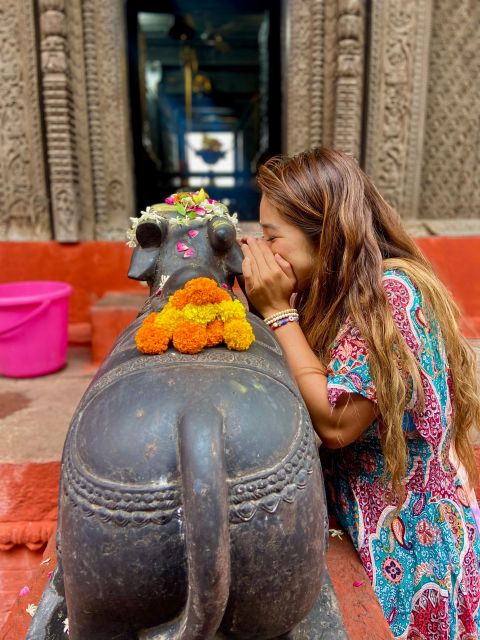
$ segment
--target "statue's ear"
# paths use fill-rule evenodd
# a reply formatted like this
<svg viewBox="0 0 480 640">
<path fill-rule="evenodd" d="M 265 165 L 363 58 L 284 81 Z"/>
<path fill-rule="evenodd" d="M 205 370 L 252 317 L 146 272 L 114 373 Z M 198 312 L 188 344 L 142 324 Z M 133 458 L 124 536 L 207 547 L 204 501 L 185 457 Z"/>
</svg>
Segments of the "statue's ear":
<svg viewBox="0 0 480 640">
<path fill-rule="evenodd" d="M 129 278 L 137 280 L 150 282 L 154 279 L 156 264 L 160 254 L 160 247 L 147 249 L 137 246 L 132 255 L 128 275 Z"/>
<path fill-rule="evenodd" d="M 218 216 L 209 220 L 207 224 L 207 232 L 210 244 L 216 253 L 226 253 L 236 242 L 236 230 L 234 225 L 228 219 Z"/>
<path fill-rule="evenodd" d="M 136 229 L 136 237 L 139 244 L 142 248 L 146 249 L 160 246 L 166 237 L 168 232 L 168 224 L 166 220 L 161 220 L 157 222 L 149 221 L 139 223 Z"/>
<path fill-rule="evenodd" d="M 238 243 L 236 241 L 226 255 L 226 266 L 229 273 L 233 276 L 237 275 L 242 274 L 242 264 L 244 256 Z"/>
</svg>

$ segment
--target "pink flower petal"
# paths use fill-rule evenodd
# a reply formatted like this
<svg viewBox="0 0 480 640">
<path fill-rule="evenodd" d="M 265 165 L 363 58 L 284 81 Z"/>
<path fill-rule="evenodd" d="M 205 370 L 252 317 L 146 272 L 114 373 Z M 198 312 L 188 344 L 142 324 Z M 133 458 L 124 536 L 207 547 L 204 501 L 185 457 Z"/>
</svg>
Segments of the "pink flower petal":
<svg viewBox="0 0 480 640">
<path fill-rule="evenodd" d="M 194 229 L 188 231 L 188 233 L 189 237 L 193 239 L 194 238 L 197 236 L 198 236 L 199 232 L 198 230 L 192 230 Z"/>
<path fill-rule="evenodd" d="M 353 584 L 354 587 L 360 587 L 363 583 L 363 581 L 354 581 Z"/>
<path fill-rule="evenodd" d="M 195 249 L 191 248 L 188 248 L 184 253 L 183 257 L 186 258 L 194 257 L 196 254 L 196 253 Z"/>
<path fill-rule="evenodd" d="M 20 591 L 19 594 L 20 596 L 24 596 L 29 594 L 30 592 L 30 588 L 28 586 L 24 586 Z"/>
<path fill-rule="evenodd" d="M 166 198 L 165 201 L 167 204 L 171 204 L 170 205 L 175 203 L 175 200 L 173 196 L 170 196 Z"/>
<path fill-rule="evenodd" d="M 49 571 L 47 575 L 48 580 L 50 580 L 52 578 L 53 572 L 54 571 Z"/>
<path fill-rule="evenodd" d="M 177 252 L 183 252 L 188 250 L 190 248 L 186 244 L 182 242 L 178 242 L 176 245 L 176 248 Z"/>
<path fill-rule="evenodd" d="M 222 283 L 221 286 L 222 288 L 227 289 L 229 288 L 227 283 Z"/>
<path fill-rule="evenodd" d="M 195 207 L 194 211 L 200 216 L 206 215 L 205 214 L 205 210 L 203 208 L 199 207 Z"/>
</svg>

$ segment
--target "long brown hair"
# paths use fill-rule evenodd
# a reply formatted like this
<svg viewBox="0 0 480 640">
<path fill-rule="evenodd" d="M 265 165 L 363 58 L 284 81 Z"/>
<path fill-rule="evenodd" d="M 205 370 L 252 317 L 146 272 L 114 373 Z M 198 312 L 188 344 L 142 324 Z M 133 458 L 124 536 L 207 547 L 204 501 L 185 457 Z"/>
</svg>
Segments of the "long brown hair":
<svg viewBox="0 0 480 640">
<path fill-rule="evenodd" d="M 342 323 L 348 316 L 360 331 L 369 348 L 369 368 L 377 390 L 378 407 L 384 427 L 381 441 L 387 471 L 395 491 L 400 498 L 404 493 L 402 482 L 406 472 L 407 452 L 402 424 L 404 411 L 414 385 L 420 407 L 423 402 L 423 391 L 417 362 L 394 321 L 382 282 L 384 270 L 394 268 L 400 269 L 408 275 L 422 296 L 428 314 L 437 319 L 444 342 L 453 385 L 454 415 L 452 437 L 458 457 L 466 468 L 471 482 L 476 483 L 478 473 L 468 436 L 471 429 L 478 429 L 480 425 L 480 406 L 474 353 L 457 328 L 458 310 L 447 290 L 435 275 L 431 266 L 403 228 L 398 214 L 381 196 L 369 178 L 349 155 L 330 149 L 314 149 L 291 157 L 272 157 L 258 169 L 257 182 L 263 194 L 287 221 L 299 227 L 311 241 L 317 256 L 308 291 L 298 294 L 296 302 L 302 328 L 311 347 L 326 364 L 331 346 Z"/>
</svg>

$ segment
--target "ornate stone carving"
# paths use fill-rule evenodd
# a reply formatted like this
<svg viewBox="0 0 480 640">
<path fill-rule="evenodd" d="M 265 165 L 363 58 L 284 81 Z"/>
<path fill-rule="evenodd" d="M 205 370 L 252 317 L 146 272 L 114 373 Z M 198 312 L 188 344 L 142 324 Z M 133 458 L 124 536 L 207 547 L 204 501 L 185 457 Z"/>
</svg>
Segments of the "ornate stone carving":
<svg viewBox="0 0 480 640">
<path fill-rule="evenodd" d="M 335 148 L 350 154 L 357 158 L 360 158 L 361 135 L 363 104 L 364 48 L 364 3 L 359 0 L 339 0 L 337 22 L 336 63 L 337 61 L 334 142 Z"/>
<path fill-rule="evenodd" d="M 82 5 L 85 45 L 85 60 L 87 75 L 88 108 L 95 197 L 96 239 L 124 239 L 129 216 L 134 214 L 133 182 L 132 178 L 130 128 L 126 66 L 126 46 L 123 3 L 112 0 L 100 3 L 93 0 L 83 0 Z"/>
<path fill-rule="evenodd" d="M 39 104 L 38 77 L 36 54 L 37 44 L 34 17 L 34 8 L 29 0 L 20 0 L 14 3 L 9 0 L 0 0 L 0 131 L 0 238 L 11 240 L 50 239 L 51 234 L 45 173 L 44 154 Z"/>
<path fill-rule="evenodd" d="M 40 40 L 43 99 L 48 158 L 52 209 L 55 239 L 62 241 L 74 241 L 79 239 L 79 217 L 75 208 L 81 197 L 78 187 L 78 164 L 75 147 L 75 133 L 72 90 L 69 75 L 67 28 L 64 0 L 40 0 L 39 6 L 40 12 L 41 42 Z"/>
<path fill-rule="evenodd" d="M 384 196 L 403 216 L 412 217 L 417 214 L 420 179 L 420 160 L 422 152 L 428 63 L 428 52 L 430 28 L 431 0 L 406 0 L 400 3 L 395 0 L 372 2 L 369 78 L 368 112 L 365 155 L 365 166 Z"/>
<path fill-rule="evenodd" d="M 289 30 L 286 69 L 287 74 L 286 127 L 286 151 L 291 154 L 322 143 L 323 104 L 323 28 L 324 0 L 293 0 L 287 4 L 288 12 L 287 22 Z"/>
<path fill-rule="evenodd" d="M 480 125 L 480 58 L 478 53 L 480 46 L 480 3 L 467 0 L 453 0 L 447 3 L 436 3 L 433 15 L 425 140 L 422 171 L 421 215 L 426 218 L 480 218 L 480 147 L 478 140 Z"/>
<path fill-rule="evenodd" d="M 65 460 L 65 480 L 63 484 L 63 491 L 73 503 L 79 506 L 86 517 L 96 516 L 105 522 L 112 522 L 120 527 L 129 524 L 140 527 L 149 524 L 163 525 L 169 522 L 173 517 L 182 518 L 182 513 L 180 489 L 177 485 L 165 486 L 140 485 L 125 487 L 124 490 L 102 478 L 94 477 L 70 451 Z M 234 524 L 251 520 L 260 508 L 273 514 L 281 502 L 293 503 L 297 493 L 307 486 L 308 476 L 312 475 L 314 460 L 316 456 L 315 445 L 307 414 L 303 410 L 301 427 L 298 439 L 287 459 L 263 472 L 261 476 L 250 476 L 242 478 L 241 482 L 229 480 L 229 520 Z"/>
<path fill-rule="evenodd" d="M 97 3 L 90 0 L 38 0 L 41 29 L 41 50 L 45 127 L 46 131 L 55 238 L 61 241 L 73 241 L 81 239 L 123 239 L 128 220 L 133 211 L 133 193 L 130 161 L 129 120 L 127 105 L 127 88 L 124 50 L 125 46 L 122 3 L 113 2 Z"/>
<path fill-rule="evenodd" d="M 290 45 L 287 55 L 287 151 L 293 153 L 315 146 L 333 146 L 359 157 L 360 153 L 363 100 L 364 51 L 364 4 L 359 0 L 295 0 L 289 4 Z"/>
</svg>

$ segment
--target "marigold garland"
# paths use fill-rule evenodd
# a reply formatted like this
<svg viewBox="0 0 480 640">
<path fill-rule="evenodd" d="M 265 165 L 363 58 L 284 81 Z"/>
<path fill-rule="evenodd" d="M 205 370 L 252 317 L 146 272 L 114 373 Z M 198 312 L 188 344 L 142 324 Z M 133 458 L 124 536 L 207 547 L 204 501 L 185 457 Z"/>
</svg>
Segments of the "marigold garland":
<svg viewBox="0 0 480 640">
<path fill-rule="evenodd" d="M 176 291 L 159 313 L 152 312 L 143 322 L 135 337 L 137 348 L 144 353 L 157 354 L 166 351 L 171 340 L 176 349 L 183 353 L 195 354 L 199 352 L 205 347 L 212 347 L 223 341 L 230 350 L 247 350 L 255 339 L 252 328 L 246 317 L 246 312 L 242 304 L 237 300 L 232 300 L 227 291 L 218 286 L 216 282 L 208 278 L 197 278 L 187 282 L 183 289 Z"/>
</svg>

